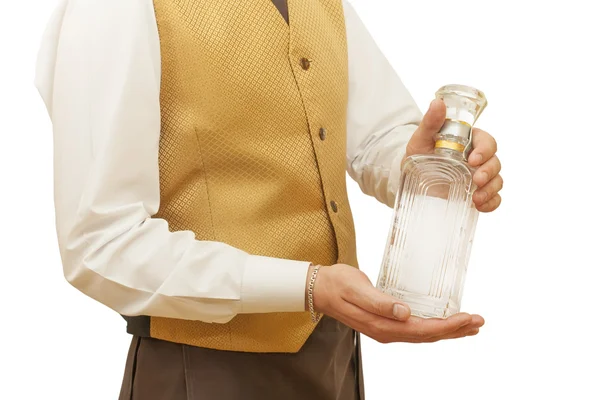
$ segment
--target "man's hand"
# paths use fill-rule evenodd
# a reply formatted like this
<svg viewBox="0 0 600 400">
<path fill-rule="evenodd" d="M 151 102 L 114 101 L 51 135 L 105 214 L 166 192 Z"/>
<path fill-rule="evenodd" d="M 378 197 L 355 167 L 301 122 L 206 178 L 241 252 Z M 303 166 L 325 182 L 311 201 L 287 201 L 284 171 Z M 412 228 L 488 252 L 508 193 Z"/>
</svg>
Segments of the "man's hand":
<svg viewBox="0 0 600 400">
<path fill-rule="evenodd" d="M 479 316 L 460 313 L 445 319 L 430 318 L 426 319 L 411 316 L 409 307 L 394 297 L 384 294 L 374 287 L 364 273 L 356 268 L 342 264 L 320 268 L 314 286 L 313 297 L 315 310 L 333 318 L 381 343 L 402 342 L 422 343 L 462 337 L 476 335 L 484 322 L 483 318 Z M 310 277 L 313 266 L 307 275 Z"/>
<path fill-rule="evenodd" d="M 485 131 L 473 127 L 473 149 L 469 157 L 468 162 L 472 167 L 477 168 L 473 180 L 478 187 L 473 196 L 473 201 L 480 212 L 491 212 L 498 208 L 502 200 L 498 193 L 502 188 L 504 179 L 500 176 L 501 164 L 496 154 L 497 146 L 495 139 Z M 407 156 L 418 154 L 430 154 L 434 152 L 435 142 L 435 135 L 439 132 L 445 121 L 446 109 L 444 102 L 440 100 L 434 100 L 431 104 L 420 125 L 411 138 L 407 146 Z"/>
</svg>

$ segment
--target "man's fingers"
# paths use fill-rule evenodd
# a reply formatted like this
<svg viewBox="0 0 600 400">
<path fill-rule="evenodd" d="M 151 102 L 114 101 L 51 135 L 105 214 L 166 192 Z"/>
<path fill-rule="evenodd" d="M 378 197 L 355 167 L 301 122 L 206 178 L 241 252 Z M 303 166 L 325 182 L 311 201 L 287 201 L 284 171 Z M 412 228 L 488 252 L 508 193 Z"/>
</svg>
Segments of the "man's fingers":
<svg viewBox="0 0 600 400">
<path fill-rule="evenodd" d="M 472 320 L 472 326 L 479 328 L 483 326 L 485 323 L 485 322 L 484 318 L 477 314 L 471 314 Z"/>
<path fill-rule="evenodd" d="M 477 209 L 481 212 L 486 213 L 491 212 L 495 210 L 500 206 L 502 199 L 500 195 L 496 194 L 494 197 L 482 205 L 481 206 L 477 206 Z"/>
<path fill-rule="evenodd" d="M 442 340 L 454 339 L 461 338 L 467 336 L 473 336 L 479 333 L 479 329 L 483 326 L 484 322 L 483 318 L 478 315 L 472 315 L 471 323 L 467 324 L 452 332 L 442 335 L 430 337 L 423 342 L 436 342 Z"/>
<path fill-rule="evenodd" d="M 472 324 L 474 318 L 470 315 L 465 313 L 458 313 L 446 319 L 439 319 L 435 318 L 425 319 L 416 317 L 412 317 L 403 324 L 403 328 L 401 332 L 397 332 L 402 336 L 414 339 L 424 340 L 438 336 L 447 335 Z"/>
<path fill-rule="evenodd" d="M 437 336 L 428 339 L 428 342 L 433 342 L 441 340 L 461 338 L 467 336 L 472 336 L 478 334 L 481 327 L 485 322 L 481 316 L 477 315 L 472 315 L 472 320 L 470 324 L 466 325 L 451 333 L 445 335 Z"/>
<path fill-rule="evenodd" d="M 483 164 L 492 158 L 497 153 L 497 144 L 494 138 L 489 133 L 477 128 L 473 128 L 472 136 L 473 144 L 473 150 L 470 155 L 468 161 L 471 166 L 477 167 Z"/>
<path fill-rule="evenodd" d="M 406 321 L 410 316 L 410 308 L 405 304 L 393 297 L 383 293 L 374 287 L 370 283 L 362 285 L 352 286 L 350 291 L 344 295 L 344 299 L 349 302 L 361 308 L 367 312 L 391 319 L 402 321 Z"/>
<path fill-rule="evenodd" d="M 464 337 L 477 335 L 479 332 L 479 328 L 473 328 L 469 326 L 447 335 L 435 337 L 423 340 L 411 339 L 406 342 L 413 343 L 432 343 L 437 342 L 443 340 L 447 340 L 463 338 Z"/>
<path fill-rule="evenodd" d="M 461 313 L 453 316 L 447 319 L 439 319 L 435 318 L 425 319 L 412 316 L 405 322 L 401 322 L 383 318 L 372 322 L 369 327 L 375 338 L 384 338 L 386 342 L 424 341 L 434 337 L 442 336 L 450 334 L 464 327 L 478 328 L 479 323 L 473 324 L 473 317 L 468 314 Z"/>
<path fill-rule="evenodd" d="M 473 200 L 475 204 L 479 206 L 485 204 L 489 200 L 495 197 L 498 192 L 502 189 L 503 185 L 503 178 L 499 175 L 497 175 L 489 182 L 484 186 L 475 191 L 473 195 Z"/>
<path fill-rule="evenodd" d="M 480 328 L 483 324 L 483 319 L 478 316 L 472 316 L 468 314 L 462 313 L 453 316 L 447 319 L 439 319 L 435 318 L 427 319 L 412 317 L 405 322 L 401 322 L 383 318 L 379 318 L 371 321 L 366 328 L 366 334 L 381 342 L 387 343 L 392 342 L 423 342 L 437 338 L 445 337 L 454 334 L 462 329 L 468 331 Z"/>
<path fill-rule="evenodd" d="M 501 169 L 501 165 L 500 161 L 497 156 L 494 155 L 480 167 L 477 170 L 473 178 L 475 183 L 480 187 L 482 187 L 488 183 L 492 179 L 498 175 Z"/>
<path fill-rule="evenodd" d="M 457 331 L 447 335 L 436 337 L 429 339 L 429 342 L 434 342 L 442 340 L 456 339 L 461 338 L 468 336 L 473 336 L 478 334 L 480 328 L 473 328 L 472 326 L 468 326 L 457 330 Z"/>
</svg>

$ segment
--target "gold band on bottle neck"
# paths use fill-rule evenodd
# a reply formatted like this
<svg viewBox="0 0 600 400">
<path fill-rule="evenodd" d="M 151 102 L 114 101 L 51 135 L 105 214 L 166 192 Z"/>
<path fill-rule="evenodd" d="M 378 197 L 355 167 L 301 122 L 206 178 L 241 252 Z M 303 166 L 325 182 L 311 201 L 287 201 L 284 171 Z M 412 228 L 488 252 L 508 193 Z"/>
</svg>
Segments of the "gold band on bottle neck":
<svg viewBox="0 0 600 400">
<path fill-rule="evenodd" d="M 437 140 L 435 144 L 435 148 L 444 148 L 454 150 L 459 152 L 463 152 L 465 150 L 465 146 L 459 143 L 451 141 L 445 140 Z"/>
</svg>

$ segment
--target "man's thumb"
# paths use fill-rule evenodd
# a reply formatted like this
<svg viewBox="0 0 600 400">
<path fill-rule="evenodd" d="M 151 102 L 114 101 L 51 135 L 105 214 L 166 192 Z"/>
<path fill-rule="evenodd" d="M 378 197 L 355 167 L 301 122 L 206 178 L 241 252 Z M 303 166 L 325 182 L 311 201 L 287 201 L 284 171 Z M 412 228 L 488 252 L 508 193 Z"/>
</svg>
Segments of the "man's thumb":
<svg viewBox="0 0 600 400">
<path fill-rule="evenodd" d="M 435 136 L 441 129 L 445 121 L 446 113 L 446 106 L 442 100 L 436 99 L 431 103 L 429 108 L 422 120 L 417 130 L 411 139 L 409 146 L 411 148 L 416 152 L 426 152 L 434 147 Z"/>
</svg>

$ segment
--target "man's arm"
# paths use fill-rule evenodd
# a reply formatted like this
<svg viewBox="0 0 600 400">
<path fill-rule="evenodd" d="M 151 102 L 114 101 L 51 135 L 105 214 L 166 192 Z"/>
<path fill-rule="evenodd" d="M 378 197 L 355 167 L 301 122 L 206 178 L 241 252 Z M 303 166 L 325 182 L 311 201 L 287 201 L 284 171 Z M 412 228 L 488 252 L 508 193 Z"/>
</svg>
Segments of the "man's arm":
<svg viewBox="0 0 600 400">
<path fill-rule="evenodd" d="M 350 3 L 344 0 L 344 7 L 348 39 L 349 77 L 349 89 L 347 151 L 347 169 L 350 176 L 357 181 L 363 192 L 376 198 L 392 208 L 398 186 L 401 163 L 406 151 L 406 146 L 422 119 L 422 115 L 413 99 L 388 61 L 382 53 Z"/>
<path fill-rule="evenodd" d="M 305 311 L 305 283 L 309 263 L 255 256 L 222 243 L 195 240 L 194 233 L 189 231 L 170 232 L 166 220 L 151 217 L 158 211 L 160 198 L 158 156 L 160 129 L 160 54 L 158 33 L 151 1 L 91 0 L 64 0 L 51 19 L 40 50 L 35 82 L 50 114 L 54 130 L 56 223 L 60 250 L 66 278 L 79 290 L 124 315 L 147 315 L 225 323 L 239 313 Z"/>
</svg>

